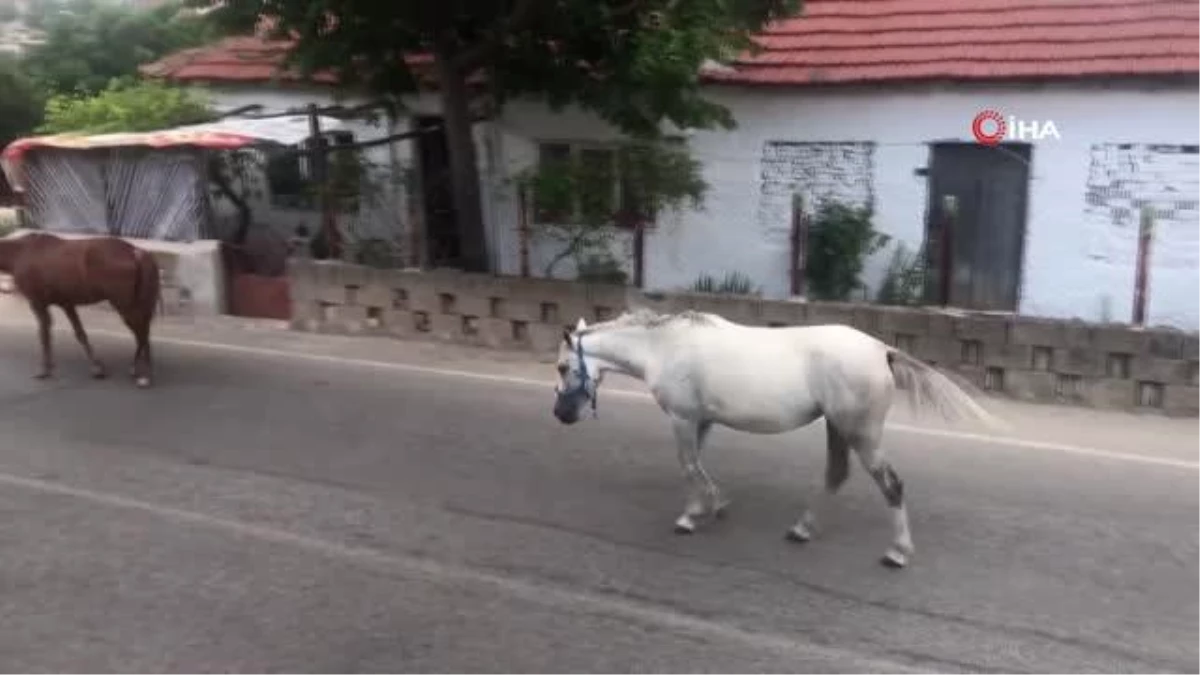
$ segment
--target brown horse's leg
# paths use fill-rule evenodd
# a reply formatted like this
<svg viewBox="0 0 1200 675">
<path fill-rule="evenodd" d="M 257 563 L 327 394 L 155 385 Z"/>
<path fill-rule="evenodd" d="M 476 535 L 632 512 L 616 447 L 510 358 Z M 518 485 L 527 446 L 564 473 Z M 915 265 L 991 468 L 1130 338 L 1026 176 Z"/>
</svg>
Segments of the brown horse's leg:
<svg viewBox="0 0 1200 675">
<path fill-rule="evenodd" d="M 124 310 L 120 312 L 124 322 L 133 335 L 136 345 L 131 370 L 132 376 L 139 387 L 148 387 L 151 383 L 150 346 L 149 344 L 149 326 L 150 322 L 146 317 L 144 312 L 137 310 Z"/>
<path fill-rule="evenodd" d="M 76 309 L 74 306 L 64 305 L 63 310 L 71 324 L 76 338 L 91 363 L 92 376 L 97 379 L 103 379 L 106 375 L 106 370 L 103 364 L 95 355 Z"/>
<path fill-rule="evenodd" d="M 138 344 L 138 355 L 140 356 L 141 374 L 135 381 L 138 387 L 149 387 L 152 379 L 152 371 L 151 348 L 149 335 L 150 323 L 149 319 L 139 323 L 138 327 L 135 331 L 135 338 Z"/>
<path fill-rule="evenodd" d="M 52 323 L 52 319 L 48 306 L 37 302 L 30 301 L 30 306 L 38 323 L 38 334 L 41 351 L 42 368 L 35 376 L 36 379 L 46 379 L 52 376 L 54 368 L 50 331 Z"/>
</svg>

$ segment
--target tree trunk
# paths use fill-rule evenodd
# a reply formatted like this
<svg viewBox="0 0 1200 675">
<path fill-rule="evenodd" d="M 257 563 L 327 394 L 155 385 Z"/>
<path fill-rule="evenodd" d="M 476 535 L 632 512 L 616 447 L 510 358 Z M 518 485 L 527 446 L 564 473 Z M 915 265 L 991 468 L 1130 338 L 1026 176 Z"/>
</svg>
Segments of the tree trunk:
<svg viewBox="0 0 1200 675">
<path fill-rule="evenodd" d="M 233 238 L 233 243 L 238 246 L 244 245 L 248 236 L 252 221 L 252 213 L 249 205 L 236 191 L 222 169 L 220 159 L 215 155 L 209 158 L 208 169 L 209 179 L 218 189 L 220 193 L 232 203 L 237 211 L 238 217 L 238 226 Z M 231 162 L 238 160 L 231 158 Z"/>
<path fill-rule="evenodd" d="M 451 175 L 451 183 L 461 256 L 461 265 L 465 271 L 486 272 L 490 267 L 480 194 L 480 181 L 475 144 L 472 132 L 472 119 L 466 73 L 455 68 L 448 54 L 438 54 L 435 59 L 444 118 Z"/>
</svg>

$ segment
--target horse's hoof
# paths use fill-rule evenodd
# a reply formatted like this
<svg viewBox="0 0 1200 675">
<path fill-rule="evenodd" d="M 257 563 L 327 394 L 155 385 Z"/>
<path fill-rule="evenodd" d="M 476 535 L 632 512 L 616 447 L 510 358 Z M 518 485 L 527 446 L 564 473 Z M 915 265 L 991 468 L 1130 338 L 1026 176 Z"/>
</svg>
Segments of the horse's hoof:
<svg viewBox="0 0 1200 675">
<path fill-rule="evenodd" d="M 52 378 L 52 373 L 47 371 L 43 371 L 38 373 L 33 376 L 34 379 L 39 380 L 46 380 Z"/>
<path fill-rule="evenodd" d="M 140 388 L 146 388 L 150 387 L 151 383 L 150 379 L 147 377 L 140 377 L 136 379 L 136 386 Z"/>
<path fill-rule="evenodd" d="M 904 553 L 896 550 L 888 550 L 880 561 L 883 566 L 892 569 L 901 569 L 907 566 L 908 558 Z"/>
<path fill-rule="evenodd" d="M 94 368 L 92 371 L 92 378 L 98 380 L 104 380 L 107 376 L 107 372 L 102 368 Z"/>
<path fill-rule="evenodd" d="M 695 533 L 695 523 L 687 516 L 682 516 L 675 522 L 674 529 L 674 533 L 678 535 L 690 535 Z"/>
<path fill-rule="evenodd" d="M 712 513 L 714 519 L 721 520 L 726 516 L 731 503 L 729 500 L 722 500 L 714 506 Z"/>
<path fill-rule="evenodd" d="M 797 525 L 788 529 L 785 535 L 785 540 L 797 543 L 808 543 L 812 538 L 811 532 L 801 526 Z"/>
</svg>

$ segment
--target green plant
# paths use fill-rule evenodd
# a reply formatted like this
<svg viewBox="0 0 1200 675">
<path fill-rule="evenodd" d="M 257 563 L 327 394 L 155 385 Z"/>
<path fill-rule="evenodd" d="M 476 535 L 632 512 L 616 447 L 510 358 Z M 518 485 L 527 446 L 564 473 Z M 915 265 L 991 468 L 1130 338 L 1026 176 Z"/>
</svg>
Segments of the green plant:
<svg viewBox="0 0 1200 675">
<path fill-rule="evenodd" d="M 877 294 L 877 302 L 887 305 L 904 305 L 908 306 L 920 304 L 923 296 L 925 273 L 925 260 L 921 252 L 911 252 L 902 241 L 895 250 Z"/>
<path fill-rule="evenodd" d="M 358 264 L 374 268 L 387 269 L 398 267 L 401 261 L 401 253 L 396 243 L 385 238 L 373 237 L 356 241 L 350 246 L 346 247 L 351 260 Z"/>
<path fill-rule="evenodd" d="M 870 207 L 858 207 L 827 200 L 820 203 L 810 229 L 806 254 L 806 275 L 813 298 L 821 300 L 846 301 L 854 291 L 864 288 L 860 278 L 866 257 L 879 250 L 890 241 L 890 236 L 875 231 L 872 225 L 873 212 Z"/>
<path fill-rule="evenodd" d="M 758 295 L 762 292 L 747 275 L 735 271 L 727 273 L 718 281 L 715 277 L 706 273 L 697 278 L 689 289 L 695 292 L 719 294 L 740 295 Z"/>
<path fill-rule="evenodd" d="M 34 81 L 26 72 L 21 61 L 6 54 L 0 53 L 0 98 L 0 150 L 13 140 L 31 134 L 43 118 L 45 103 L 44 97 Z"/>
<path fill-rule="evenodd" d="M 663 210 L 685 207 L 702 208 L 708 185 L 702 175 L 702 166 L 683 145 L 664 142 L 632 141 L 615 147 L 615 161 L 585 161 L 577 157 L 541 164 L 518 173 L 513 180 L 518 189 L 532 196 L 532 210 L 528 215 L 530 228 L 537 234 L 560 242 L 560 248 L 545 266 L 544 275 L 550 278 L 561 261 L 573 257 L 577 268 L 583 268 L 583 261 L 600 251 L 607 251 L 617 231 L 616 226 L 643 226 Z"/>
<path fill-rule="evenodd" d="M 191 91 L 154 82 L 139 82 L 131 80 L 113 80 L 107 88 L 94 95 L 57 95 L 50 98 L 46 105 L 44 123 L 37 129 L 41 134 L 76 133 L 98 134 L 121 132 L 144 132 L 211 121 L 215 117 L 206 99 Z"/>
<path fill-rule="evenodd" d="M 616 259 L 611 254 L 603 253 L 596 255 L 591 255 L 579 263 L 578 274 L 578 280 L 593 283 L 623 285 L 627 283 L 628 277 Z"/>
</svg>

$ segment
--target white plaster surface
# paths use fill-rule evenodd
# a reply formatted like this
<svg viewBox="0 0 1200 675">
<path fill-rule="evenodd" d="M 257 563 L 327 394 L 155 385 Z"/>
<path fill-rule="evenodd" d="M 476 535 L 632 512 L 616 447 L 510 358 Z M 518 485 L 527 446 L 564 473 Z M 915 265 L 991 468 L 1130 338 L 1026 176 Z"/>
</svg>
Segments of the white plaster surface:
<svg viewBox="0 0 1200 675">
<path fill-rule="evenodd" d="M 875 207 L 876 228 L 915 249 L 923 239 L 927 206 L 927 179 L 913 173 L 929 164 L 929 142 L 972 141 L 970 123 L 980 110 L 991 108 L 1025 121 L 1052 121 L 1061 137 L 1034 140 L 1019 313 L 1049 317 L 1125 321 L 1131 317 L 1136 240 L 1110 206 L 1089 206 L 1088 195 L 1095 192 L 1096 174 L 1114 170 L 1135 195 L 1105 197 L 1109 201 L 1146 200 L 1166 214 L 1157 230 L 1152 260 L 1149 321 L 1195 330 L 1200 322 L 1200 295 L 1197 291 L 1200 226 L 1195 205 L 1200 98 L 1194 86 L 1109 83 L 1105 85 L 894 87 L 810 90 L 713 89 L 710 96 L 731 108 L 738 122 L 737 130 L 690 133 L 689 142 L 712 187 L 704 210 L 667 214 L 646 239 L 646 281 L 649 288 L 667 290 L 688 286 L 701 274 L 745 273 L 772 299 L 786 296 L 789 285 L 788 209 L 778 207 L 788 186 L 779 161 L 780 148 L 821 143 L 831 160 L 816 182 L 853 199 L 868 193 Z M 487 218 L 500 273 L 519 271 L 516 200 L 509 177 L 536 160 L 536 141 L 612 141 L 619 135 L 590 115 L 568 109 L 555 114 L 538 102 L 511 103 L 500 120 L 476 126 Z M 332 101 L 329 95 L 301 90 L 220 90 L 209 90 L 226 108 L 253 102 L 277 108 Z M 875 289 L 893 252 L 888 248 L 870 259 L 863 277 Z M 531 270 L 539 275 L 557 246 L 542 239 L 533 244 Z M 275 211 L 268 217 L 281 228 L 314 221 L 313 214 Z M 628 234 L 615 233 L 611 248 L 629 269 L 632 247 Z M 359 141 L 388 134 L 390 130 L 362 122 L 355 130 Z M 861 157 L 835 159 L 844 148 L 852 154 L 872 143 L 865 175 Z M 413 102 L 412 110 L 434 113 L 437 103 L 425 97 Z M 813 191 L 800 170 L 794 188 Z M 401 162 L 410 159 L 407 144 L 395 146 Z M 574 275 L 571 264 L 564 264 L 558 276 Z M 1132 165 L 1120 158 L 1131 153 L 1140 159 Z"/>
</svg>

